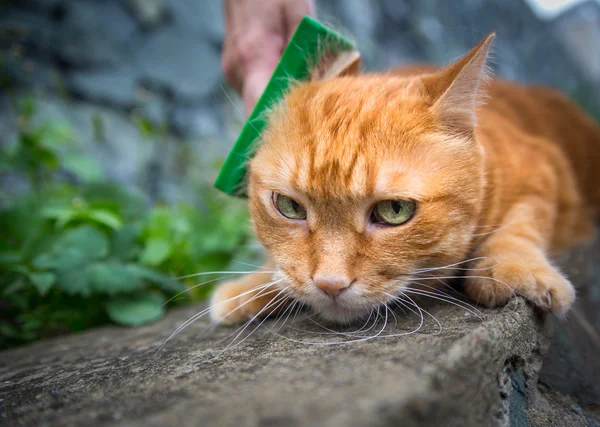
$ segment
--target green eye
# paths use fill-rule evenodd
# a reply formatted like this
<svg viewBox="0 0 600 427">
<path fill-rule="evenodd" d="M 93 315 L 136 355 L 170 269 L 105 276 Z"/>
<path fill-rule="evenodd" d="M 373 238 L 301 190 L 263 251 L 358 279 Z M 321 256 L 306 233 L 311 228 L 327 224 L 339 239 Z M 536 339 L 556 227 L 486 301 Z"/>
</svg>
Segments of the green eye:
<svg viewBox="0 0 600 427">
<path fill-rule="evenodd" d="M 376 223 L 383 223 L 394 226 L 396 225 L 400 225 L 408 221 L 414 214 L 416 206 L 416 202 L 409 200 L 386 200 L 378 203 L 374 208 L 372 216 L 372 221 Z"/>
<path fill-rule="evenodd" d="M 275 197 L 275 204 L 279 212 L 285 217 L 290 219 L 301 220 L 305 220 L 307 217 L 307 213 L 305 209 L 298 203 L 293 199 L 289 197 L 283 195 L 277 194 Z"/>
</svg>

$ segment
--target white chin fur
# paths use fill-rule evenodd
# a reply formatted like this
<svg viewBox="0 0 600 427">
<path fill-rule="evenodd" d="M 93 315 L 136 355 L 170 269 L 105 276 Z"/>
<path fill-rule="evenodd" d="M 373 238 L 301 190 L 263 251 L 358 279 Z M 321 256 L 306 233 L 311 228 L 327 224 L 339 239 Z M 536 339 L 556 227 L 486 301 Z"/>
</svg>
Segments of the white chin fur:
<svg viewBox="0 0 600 427">
<path fill-rule="evenodd" d="M 329 304 L 326 306 L 313 306 L 313 310 L 322 318 L 330 322 L 339 323 L 348 323 L 360 319 L 369 314 L 369 313 L 373 307 L 361 309 L 346 307 L 340 304 Z"/>
</svg>

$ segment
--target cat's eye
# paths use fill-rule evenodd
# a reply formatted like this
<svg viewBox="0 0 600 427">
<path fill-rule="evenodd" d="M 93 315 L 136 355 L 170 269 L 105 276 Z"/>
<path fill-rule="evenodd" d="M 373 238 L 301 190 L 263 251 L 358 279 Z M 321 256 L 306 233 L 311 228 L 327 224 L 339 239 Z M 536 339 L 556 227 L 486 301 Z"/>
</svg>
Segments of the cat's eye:
<svg viewBox="0 0 600 427">
<path fill-rule="evenodd" d="M 414 214 L 416 207 L 416 202 L 409 200 L 384 200 L 375 205 L 371 215 L 371 221 L 375 223 L 381 223 L 392 226 L 395 226 L 403 224 L 410 220 Z"/>
<path fill-rule="evenodd" d="M 279 194 L 274 194 L 274 202 L 277 209 L 283 216 L 290 219 L 299 220 L 305 220 L 307 217 L 307 212 L 300 204 L 290 197 Z"/>
</svg>

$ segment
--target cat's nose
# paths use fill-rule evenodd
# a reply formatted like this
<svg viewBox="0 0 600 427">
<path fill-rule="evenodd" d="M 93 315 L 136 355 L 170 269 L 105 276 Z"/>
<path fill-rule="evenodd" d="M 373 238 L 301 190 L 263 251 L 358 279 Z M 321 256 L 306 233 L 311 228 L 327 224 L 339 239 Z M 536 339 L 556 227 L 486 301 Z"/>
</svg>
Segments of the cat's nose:
<svg viewBox="0 0 600 427">
<path fill-rule="evenodd" d="M 351 285 L 351 281 L 345 278 L 331 277 L 324 276 L 322 277 L 317 276 L 313 279 L 316 286 L 332 297 L 336 296 L 346 289 Z"/>
</svg>

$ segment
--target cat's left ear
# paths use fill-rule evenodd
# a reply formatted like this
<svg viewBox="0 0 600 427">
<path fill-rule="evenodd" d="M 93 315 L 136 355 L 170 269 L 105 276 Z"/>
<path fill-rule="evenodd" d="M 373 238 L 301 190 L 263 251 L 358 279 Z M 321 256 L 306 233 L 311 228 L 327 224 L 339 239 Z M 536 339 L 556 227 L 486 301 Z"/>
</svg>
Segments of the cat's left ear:
<svg viewBox="0 0 600 427">
<path fill-rule="evenodd" d="M 427 93 L 433 101 L 432 110 L 436 116 L 446 127 L 455 132 L 471 134 L 476 123 L 476 111 L 484 96 L 481 85 L 491 78 L 492 74 L 487 64 L 490 48 L 496 33 L 491 33 L 469 52 L 457 61 L 434 74 L 424 77 L 423 82 Z"/>
</svg>

